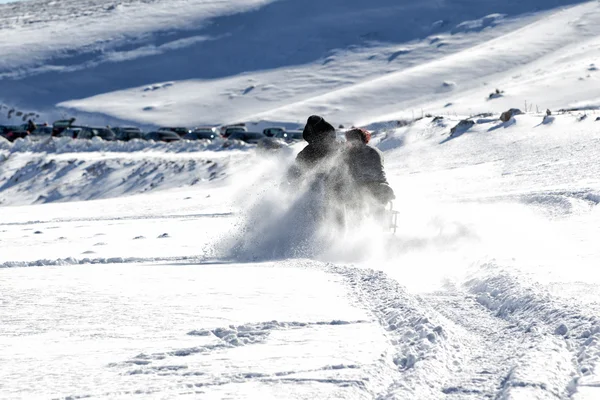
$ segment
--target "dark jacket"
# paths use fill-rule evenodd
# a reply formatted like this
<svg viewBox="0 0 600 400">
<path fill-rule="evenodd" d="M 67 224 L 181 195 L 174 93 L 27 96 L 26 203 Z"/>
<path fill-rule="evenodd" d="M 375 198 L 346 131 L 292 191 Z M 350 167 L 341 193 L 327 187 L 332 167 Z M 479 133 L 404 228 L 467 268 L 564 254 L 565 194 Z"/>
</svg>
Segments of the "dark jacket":
<svg viewBox="0 0 600 400">
<path fill-rule="evenodd" d="M 336 137 L 335 128 L 321 117 L 317 116 L 310 116 L 303 131 L 303 138 L 309 143 L 297 156 L 294 164 L 289 171 L 288 176 L 290 180 L 295 180 L 300 178 L 305 174 L 309 172 L 314 171 L 326 161 L 330 160 L 339 152 L 339 147 L 336 141 Z"/>
<path fill-rule="evenodd" d="M 387 184 L 387 181 L 383 166 L 383 156 L 379 150 L 364 144 L 356 142 L 349 145 L 344 154 L 344 158 L 349 170 L 350 175 L 356 184 L 375 183 L 383 183 Z"/>
<path fill-rule="evenodd" d="M 350 177 L 357 187 L 368 190 L 374 197 L 382 203 L 387 203 L 395 198 L 394 193 L 387 181 L 383 165 L 383 155 L 379 150 L 358 141 L 349 142 L 347 149 L 344 151 L 344 161 L 347 166 Z"/>
</svg>

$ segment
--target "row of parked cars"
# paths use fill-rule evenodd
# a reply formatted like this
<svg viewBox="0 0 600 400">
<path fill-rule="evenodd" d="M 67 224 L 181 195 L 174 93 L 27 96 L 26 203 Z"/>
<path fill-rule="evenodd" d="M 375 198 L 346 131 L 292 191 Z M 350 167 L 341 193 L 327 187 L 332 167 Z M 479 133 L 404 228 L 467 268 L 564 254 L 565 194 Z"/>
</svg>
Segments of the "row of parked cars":
<svg viewBox="0 0 600 400">
<path fill-rule="evenodd" d="M 273 127 L 265 129 L 261 132 L 250 132 L 245 125 L 238 125 L 218 127 L 199 127 L 192 129 L 184 127 L 164 127 L 148 132 L 143 132 L 139 127 L 95 127 L 75 125 L 75 118 L 56 121 L 51 126 L 47 125 L 37 126 L 31 120 L 26 124 L 15 126 L 0 126 L 0 135 L 9 141 L 13 141 L 19 138 L 29 137 L 33 140 L 39 140 L 48 137 L 69 137 L 75 139 L 91 139 L 96 137 L 108 141 L 120 140 L 125 141 L 136 139 L 149 140 L 165 142 L 173 142 L 183 140 L 213 140 L 218 138 L 242 141 L 251 144 L 258 144 L 265 140 L 284 141 L 289 143 L 295 141 L 302 140 L 302 131 L 289 131 L 282 127 Z"/>
</svg>

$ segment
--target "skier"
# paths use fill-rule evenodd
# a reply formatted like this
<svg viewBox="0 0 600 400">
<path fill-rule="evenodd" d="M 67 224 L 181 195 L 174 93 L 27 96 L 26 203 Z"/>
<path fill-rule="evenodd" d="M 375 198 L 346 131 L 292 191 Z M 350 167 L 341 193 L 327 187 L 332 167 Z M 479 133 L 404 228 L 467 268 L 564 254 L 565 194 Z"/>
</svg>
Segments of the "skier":
<svg viewBox="0 0 600 400">
<path fill-rule="evenodd" d="M 395 198 L 395 194 L 387 181 L 383 165 L 383 157 L 380 151 L 368 145 L 371 138 L 370 132 L 365 129 L 359 128 L 353 128 L 345 133 L 347 144 L 343 157 L 345 163 L 355 192 L 372 197 L 381 206 L 385 207 L 386 204 Z"/>
</svg>

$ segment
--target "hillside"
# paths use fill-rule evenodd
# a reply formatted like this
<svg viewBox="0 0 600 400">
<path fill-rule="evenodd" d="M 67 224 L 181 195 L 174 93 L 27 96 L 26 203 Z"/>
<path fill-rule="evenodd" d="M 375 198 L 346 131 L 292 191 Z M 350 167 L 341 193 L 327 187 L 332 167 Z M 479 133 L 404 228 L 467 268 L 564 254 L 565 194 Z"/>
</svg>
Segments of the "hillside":
<svg viewBox="0 0 600 400">
<path fill-rule="evenodd" d="M 11 107 L 58 115 L 57 105 L 82 112 L 86 116 L 103 115 L 150 124 L 177 123 L 190 125 L 256 119 L 296 122 L 304 119 L 307 114 L 319 112 L 340 123 L 363 123 L 398 114 L 411 115 L 422 112 L 471 113 L 497 110 L 527 101 L 540 107 L 564 107 L 595 98 L 587 82 L 594 79 L 594 64 L 599 15 L 597 2 L 517 0 L 410 1 L 380 0 L 369 2 L 357 1 L 239 0 L 215 3 L 202 0 L 150 1 L 61 1 L 37 0 L 0 5 L 0 101 Z M 507 92 L 505 98 L 494 102 L 484 101 L 497 86 Z M 576 88 L 569 97 L 562 96 L 565 86 Z"/>
</svg>

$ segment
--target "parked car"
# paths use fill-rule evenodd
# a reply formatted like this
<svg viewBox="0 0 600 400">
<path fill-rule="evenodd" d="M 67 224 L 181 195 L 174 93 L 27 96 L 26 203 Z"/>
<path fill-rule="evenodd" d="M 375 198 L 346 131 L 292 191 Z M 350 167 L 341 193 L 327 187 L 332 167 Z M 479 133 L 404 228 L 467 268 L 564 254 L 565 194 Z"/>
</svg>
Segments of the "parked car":
<svg viewBox="0 0 600 400">
<path fill-rule="evenodd" d="M 43 127 L 39 127 L 32 132 L 30 134 L 30 138 L 33 140 L 41 140 L 45 138 L 48 138 L 52 136 L 53 128 L 48 126 L 41 126 Z"/>
<path fill-rule="evenodd" d="M 207 126 L 203 126 L 201 127 L 197 127 L 191 132 L 210 132 L 216 134 L 217 136 L 221 136 L 220 133 L 219 129 L 217 127 Z"/>
<path fill-rule="evenodd" d="M 28 131 L 19 126 L 0 126 L 0 135 L 6 139 L 12 142 L 19 138 L 23 138 L 29 135 Z"/>
<path fill-rule="evenodd" d="M 142 139 L 144 135 L 140 129 L 136 127 L 115 127 L 111 129 L 115 134 L 117 140 L 126 141 L 137 139 Z"/>
<path fill-rule="evenodd" d="M 182 127 L 162 127 L 157 130 L 159 131 L 169 131 L 173 132 L 177 134 L 181 137 L 191 132 L 192 131 L 188 128 Z"/>
<path fill-rule="evenodd" d="M 75 118 L 71 118 L 67 120 L 58 120 L 53 123 L 53 131 L 52 136 L 59 136 L 61 132 L 68 128 L 72 126 L 76 119 Z"/>
<path fill-rule="evenodd" d="M 80 132 L 76 136 L 77 139 L 91 139 L 95 137 L 99 137 L 103 140 L 112 141 L 116 140 L 116 137 L 114 133 L 111 129 L 104 127 L 82 127 Z"/>
<path fill-rule="evenodd" d="M 156 131 L 147 133 L 144 137 L 144 139 L 149 140 L 159 141 L 166 142 L 172 142 L 181 140 L 180 136 L 174 132 L 164 130 L 166 131 Z"/>
<path fill-rule="evenodd" d="M 197 128 L 191 132 L 183 136 L 182 138 L 188 140 L 212 140 L 220 137 L 217 128 L 207 127 L 205 128 Z"/>
<path fill-rule="evenodd" d="M 303 140 L 303 131 L 299 131 L 296 130 L 292 131 L 286 131 L 278 132 L 275 136 L 275 138 L 281 139 L 287 141 L 285 142 L 299 141 Z"/>
<path fill-rule="evenodd" d="M 61 132 L 56 136 L 61 137 L 69 137 L 74 139 L 78 137 L 79 133 L 81 132 L 83 128 L 81 127 L 72 127 L 74 126 L 67 128 Z"/>
<path fill-rule="evenodd" d="M 267 138 L 263 133 L 257 132 L 238 131 L 233 133 L 227 138 L 230 140 L 240 140 L 245 142 L 249 144 L 258 144 L 262 141 Z"/>
<path fill-rule="evenodd" d="M 271 127 L 263 130 L 263 134 L 268 137 L 277 137 L 277 135 L 286 132 L 286 129 L 283 127 Z"/>
<path fill-rule="evenodd" d="M 230 127 L 225 127 L 223 131 L 223 137 L 228 138 L 234 133 L 239 132 L 247 132 L 247 128 L 244 126 L 228 126 Z"/>
</svg>

